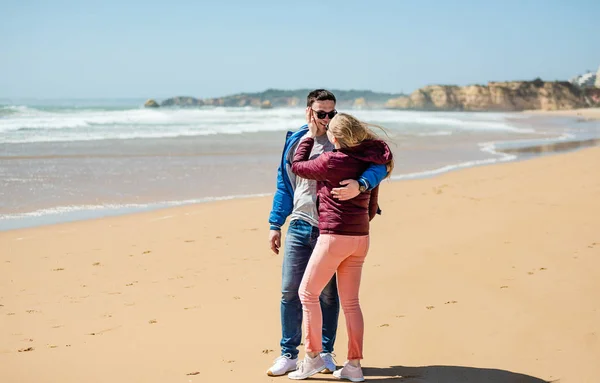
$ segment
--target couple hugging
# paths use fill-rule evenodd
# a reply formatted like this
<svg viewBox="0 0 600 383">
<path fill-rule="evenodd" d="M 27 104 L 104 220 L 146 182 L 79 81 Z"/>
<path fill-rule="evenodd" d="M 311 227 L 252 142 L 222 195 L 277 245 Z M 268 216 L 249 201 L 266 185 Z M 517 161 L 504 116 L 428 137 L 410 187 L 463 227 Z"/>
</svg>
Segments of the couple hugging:
<svg viewBox="0 0 600 383">
<path fill-rule="evenodd" d="M 336 112 L 336 97 L 328 90 L 318 89 L 308 93 L 306 115 L 307 124 L 295 133 L 288 133 L 278 173 L 277 186 L 269 219 L 270 225 L 269 243 L 272 250 L 278 254 L 281 244 L 281 228 L 289 215 L 290 222 L 285 241 L 282 275 L 281 323 L 282 327 L 281 354 L 266 373 L 271 376 L 288 375 L 289 379 L 302 380 L 320 372 L 333 373 L 335 377 L 356 382 L 364 380 L 360 362 L 362 358 L 364 323 L 359 301 L 359 290 L 362 268 L 369 246 L 369 223 L 378 211 L 378 185 L 393 169 L 392 154 L 387 144 L 369 129 L 369 125 L 347 114 Z M 338 371 L 332 354 L 337 330 L 340 302 L 346 319 L 349 342 L 347 361 Z M 304 322 L 306 356 L 298 363 L 298 347 L 301 343 L 303 318 Z"/>
</svg>

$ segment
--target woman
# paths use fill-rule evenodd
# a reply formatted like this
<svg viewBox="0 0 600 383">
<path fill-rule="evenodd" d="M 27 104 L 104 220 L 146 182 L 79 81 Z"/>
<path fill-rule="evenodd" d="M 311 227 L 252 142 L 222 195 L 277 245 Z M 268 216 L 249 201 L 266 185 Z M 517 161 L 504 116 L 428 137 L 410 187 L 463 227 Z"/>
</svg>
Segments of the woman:
<svg viewBox="0 0 600 383">
<path fill-rule="evenodd" d="M 377 198 L 378 188 L 364 192 L 349 201 L 340 201 L 332 197 L 331 189 L 338 186 L 340 181 L 347 179 L 356 179 L 373 163 L 386 165 L 389 175 L 393 167 L 392 153 L 386 143 L 381 140 L 369 129 L 368 125 L 347 114 L 339 113 L 331 120 L 327 128 L 327 136 L 336 149 L 332 152 L 325 153 L 313 160 L 308 160 L 317 131 L 312 113 L 308 133 L 299 144 L 292 165 L 292 171 L 300 177 L 317 180 L 317 186 L 320 236 L 309 262 L 301 283 L 299 293 L 303 307 L 304 319 L 306 355 L 296 371 L 289 374 L 290 379 L 305 379 L 323 370 L 325 366 L 320 356 L 321 348 L 322 316 L 319 301 L 320 293 L 332 276 L 337 272 L 338 290 L 347 325 L 349 341 L 347 362 L 343 368 L 334 372 L 334 376 L 356 382 L 364 381 L 360 362 L 362 358 L 364 322 L 359 302 L 359 290 L 362 268 L 369 246 L 369 223 L 378 210 Z"/>
</svg>

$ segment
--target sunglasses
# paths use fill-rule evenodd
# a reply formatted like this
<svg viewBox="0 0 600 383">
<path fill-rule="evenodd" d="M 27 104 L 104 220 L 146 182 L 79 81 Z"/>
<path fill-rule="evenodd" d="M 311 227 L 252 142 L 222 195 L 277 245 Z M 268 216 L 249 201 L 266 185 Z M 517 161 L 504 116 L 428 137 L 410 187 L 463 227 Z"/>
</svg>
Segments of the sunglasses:
<svg viewBox="0 0 600 383">
<path fill-rule="evenodd" d="M 313 113 L 314 111 L 318 119 L 324 119 L 327 117 L 329 117 L 329 119 L 332 119 L 337 113 L 336 109 L 330 112 L 318 111 L 317 111 L 313 109 Z"/>
</svg>

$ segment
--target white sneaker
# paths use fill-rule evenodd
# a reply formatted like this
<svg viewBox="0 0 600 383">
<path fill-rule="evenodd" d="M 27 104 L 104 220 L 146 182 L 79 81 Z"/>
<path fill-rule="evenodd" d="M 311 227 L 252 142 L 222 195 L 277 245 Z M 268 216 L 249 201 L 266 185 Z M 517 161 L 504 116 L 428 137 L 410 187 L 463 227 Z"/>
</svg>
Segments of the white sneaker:
<svg viewBox="0 0 600 383">
<path fill-rule="evenodd" d="M 326 374 L 333 373 L 336 369 L 337 367 L 336 362 L 334 358 L 335 354 L 331 353 L 321 353 L 320 355 L 324 362 L 326 367 L 326 368 L 321 372 Z"/>
<path fill-rule="evenodd" d="M 323 371 L 325 369 L 325 365 L 319 354 L 314 358 L 310 358 L 307 354 L 303 360 L 298 365 L 298 369 L 288 374 L 288 379 L 298 380 L 302 380 L 307 378 L 313 375 Z"/>
<path fill-rule="evenodd" d="M 267 375 L 272 376 L 280 376 L 285 374 L 288 372 L 293 371 L 297 369 L 297 365 L 298 359 L 297 357 L 292 359 L 290 354 L 286 354 L 279 357 L 275 360 L 273 364 L 267 371 Z"/>
<path fill-rule="evenodd" d="M 348 380 L 352 382 L 361 382 L 365 381 L 361 366 L 357 367 L 353 366 L 348 362 L 344 363 L 344 367 L 334 372 L 333 376 L 339 379 L 344 379 Z"/>
</svg>

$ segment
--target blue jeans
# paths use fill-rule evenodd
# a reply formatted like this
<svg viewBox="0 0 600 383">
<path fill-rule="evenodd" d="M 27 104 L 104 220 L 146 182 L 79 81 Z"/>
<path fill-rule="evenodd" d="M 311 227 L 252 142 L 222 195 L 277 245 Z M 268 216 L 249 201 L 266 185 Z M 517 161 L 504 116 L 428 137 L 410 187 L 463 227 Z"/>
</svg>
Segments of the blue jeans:
<svg viewBox="0 0 600 383">
<path fill-rule="evenodd" d="M 303 276 L 319 235 L 319 229 L 302 220 L 294 220 L 290 223 L 285 242 L 284 255 L 282 271 L 282 289 L 281 310 L 282 338 L 280 343 L 283 355 L 290 354 L 293 359 L 298 356 L 298 348 L 302 339 L 302 323 L 303 315 L 302 306 L 299 296 L 299 287 Z M 323 319 L 322 340 L 323 352 L 332 353 L 337 331 L 339 312 L 339 300 L 335 274 L 319 296 Z"/>
</svg>

